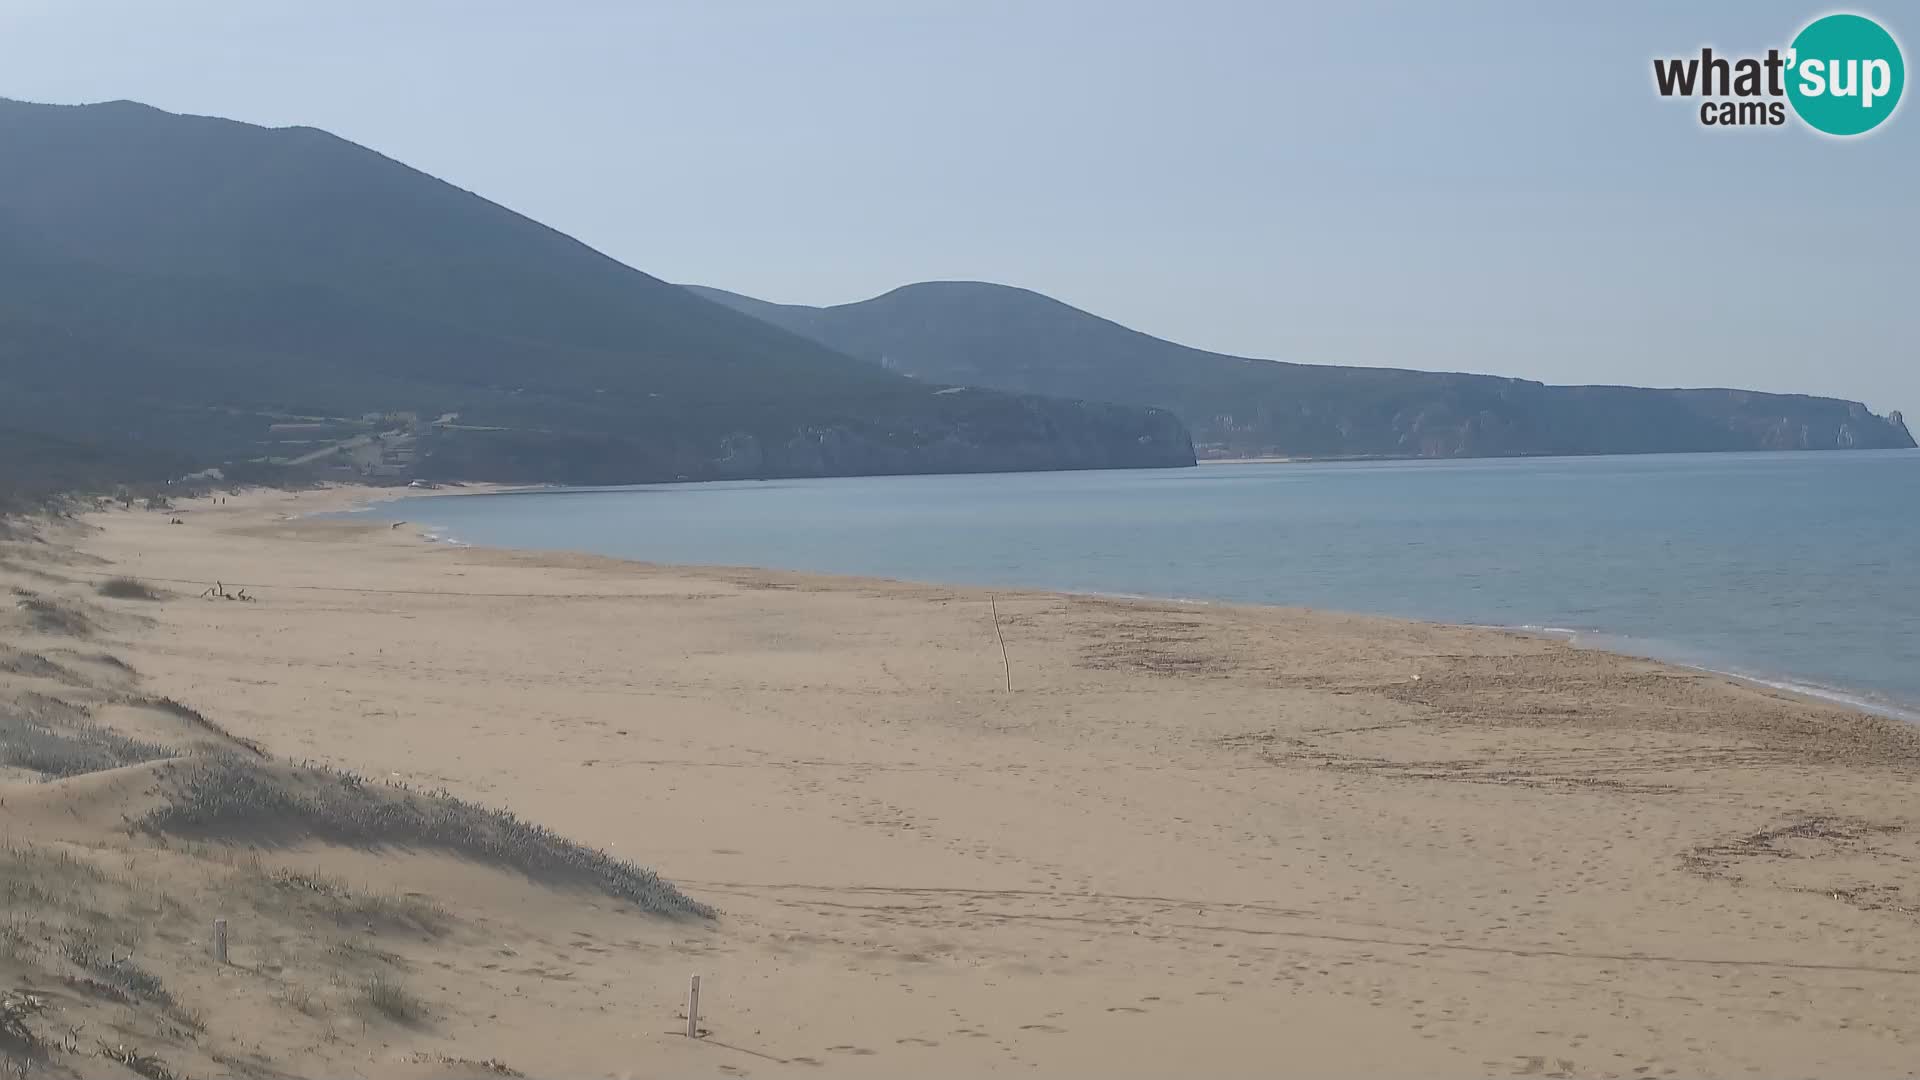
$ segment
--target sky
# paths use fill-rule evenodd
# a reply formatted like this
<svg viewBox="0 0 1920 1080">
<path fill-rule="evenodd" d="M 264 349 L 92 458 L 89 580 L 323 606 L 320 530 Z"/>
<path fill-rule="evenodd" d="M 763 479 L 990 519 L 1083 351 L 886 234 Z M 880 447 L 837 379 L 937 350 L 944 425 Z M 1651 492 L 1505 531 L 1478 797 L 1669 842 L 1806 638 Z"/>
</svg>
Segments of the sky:
<svg viewBox="0 0 1920 1080">
<path fill-rule="evenodd" d="M 974 279 L 1024 286 L 1161 337 L 1229 353 L 1298 361 L 1476 371 L 1556 382 L 1731 386 L 1833 395 L 1920 414 L 1920 101 L 1866 137 L 1838 141 L 1799 127 L 1716 130 L 1700 126 L 1695 106 L 1654 93 L 1653 57 L 1764 53 L 1831 8 L 1807 3 L 1284 3 L 1216 0 L 592 0 L 279 3 L 271 0 L 0 0 L 0 96 L 62 104 L 130 98 L 172 111 L 327 129 L 532 216 L 652 275 L 793 303 L 850 303 L 917 280 Z M 1920 9 L 1886 1 L 1847 9 L 1880 18 L 1916 60 Z"/>
</svg>

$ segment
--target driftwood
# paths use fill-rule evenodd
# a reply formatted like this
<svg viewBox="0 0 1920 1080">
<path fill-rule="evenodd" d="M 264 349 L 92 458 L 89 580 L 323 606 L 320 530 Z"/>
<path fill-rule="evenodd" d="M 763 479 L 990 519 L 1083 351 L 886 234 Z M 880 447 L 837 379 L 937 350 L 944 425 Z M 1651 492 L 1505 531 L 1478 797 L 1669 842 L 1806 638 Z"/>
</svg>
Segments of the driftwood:
<svg viewBox="0 0 1920 1080">
<path fill-rule="evenodd" d="M 234 593 L 229 593 L 222 582 L 216 581 L 215 585 L 207 589 L 200 594 L 200 599 L 214 599 L 234 601 L 253 602 L 257 599 L 247 593 L 245 587 L 239 587 Z"/>
<path fill-rule="evenodd" d="M 48 1009 L 48 1001 L 39 995 L 22 991 L 8 991 L 0 997 L 0 1034 L 27 1046 L 35 1046 L 39 1042 L 27 1025 L 28 1018 L 45 1013 Z"/>
<path fill-rule="evenodd" d="M 120 1064 L 149 1080 L 172 1080 L 175 1074 L 157 1058 L 129 1048 L 123 1044 L 110 1045 L 104 1041 L 99 1041 L 99 1056 Z"/>
</svg>

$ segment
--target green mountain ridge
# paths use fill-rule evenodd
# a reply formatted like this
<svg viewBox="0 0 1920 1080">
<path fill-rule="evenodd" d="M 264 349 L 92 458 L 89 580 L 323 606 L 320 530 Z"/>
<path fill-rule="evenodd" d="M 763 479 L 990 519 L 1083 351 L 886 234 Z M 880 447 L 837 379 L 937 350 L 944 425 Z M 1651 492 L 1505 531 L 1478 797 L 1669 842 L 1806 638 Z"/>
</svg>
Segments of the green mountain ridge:
<svg viewBox="0 0 1920 1080">
<path fill-rule="evenodd" d="M 829 307 L 776 304 L 710 287 L 686 286 L 697 294 L 886 368 L 930 381 L 962 383 L 1013 392 L 1066 395 L 1169 408 L 1186 423 L 1202 456 L 1433 457 L 1857 448 L 1912 448 L 1915 444 L 1899 413 L 1878 417 L 1859 402 L 1731 389 L 1656 389 L 1616 386 L 1560 386 L 1486 375 L 1290 363 L 1213 353 L 1158 339 L 1028 290 L 982 282 L 926 282 L 904 286 L 868 300 Z"/>
<path fill-rule="evenodd" d="M 340 464 L 408 476 L 586 483 L 799 475 L 1188 465 L 1194 460 L 1185 428 L 1163 410 L 972 389 L 956 391 L 891 374 L 630 268 L 557 231 L 360 146 L 312 128 L 266 128 L 215 118 L 176 115 L 127 101 L 77 107 L 0 102 L 0 427 L 180 456 L 198 462 L 328 456 L 336 439 Z"/>
</svg>

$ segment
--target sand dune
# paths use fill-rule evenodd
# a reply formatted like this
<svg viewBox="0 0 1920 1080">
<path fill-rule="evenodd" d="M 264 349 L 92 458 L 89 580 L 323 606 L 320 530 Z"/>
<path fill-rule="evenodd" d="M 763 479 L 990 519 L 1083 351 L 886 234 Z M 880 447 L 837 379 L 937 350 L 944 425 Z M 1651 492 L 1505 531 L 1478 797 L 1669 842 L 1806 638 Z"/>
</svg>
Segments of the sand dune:
<svg viewBox="0 0 1920 1080">
<path fill-rule="evenodd" d="M 356 493 L 249 494 L 178 515 L 106 512 L 65 556 L 10 546 L 2 576 L 87 622 L 65 631 L 22 607 L 0 631 L 0 687 L 12 702 L 73 700 L 126 736 L 207 752 L 222 741 L 500 807 L 651 868 L 720 912 L 716 920 L 662 918 L 587 889 L 437 849 L 262 833 L 159 842 L 122 826 L 150 806 L 165 760 L 44 785 L 18 775 L 4 789 L 0 834 L 190 898 L 154 961 L 206 1031 L 156 1039 L 174 1063 L 293 1075 L 470 1073 L 490 1059 L 534 1075 L 1274 1075 L 1906 1075 L 1920 1056 L 1920 846 L 1919 741 L 1906 726 L 1698 673 L 1504 633 L 1308 612 L 999 593 L 1004 665 L 983 591 L 454 548 L 378 524 L 290 519 Z M 236 930 L 234 969 L 213 967 L 193 934 L 219 906 L 275 929 L 271 945 Z M 400 1023 L 356 1004 L 374 972 L 404 981 L 422 1014 Z M 687 975 L 703 975 L 707 1037 L 675 1035 Z M 170 591 L 160 602 L 97 597 L 95 584 L 129 574 Z M 341 906 L 408 909 L 434 925 L 341 923 Z M 195 599 L 214 580 L 248 588 L 252 603 Z M 210 733 L 153 701 L 175 701 L 219 728 Z"/>
</svg>

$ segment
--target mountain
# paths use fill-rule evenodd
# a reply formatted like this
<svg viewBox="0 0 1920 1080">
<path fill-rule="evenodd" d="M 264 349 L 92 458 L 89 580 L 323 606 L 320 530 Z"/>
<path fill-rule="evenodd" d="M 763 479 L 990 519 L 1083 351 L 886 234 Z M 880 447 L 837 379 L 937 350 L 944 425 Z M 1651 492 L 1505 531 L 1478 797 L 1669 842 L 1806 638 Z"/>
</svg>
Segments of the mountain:
<svg viewBox="0 0 1920 1080">
<path fill-rule="evenodd" d="M 979 282 L 927 282 L 902 287 L 867 301 L 829 307 L 774 304 L 713 288 L 688 286 L 696 294 L 881 366 L 930 381 L 976 385 L 1012 392 L 1063 395 L 1169 408 L 1187 423 L 1203 456 L 1271 455 L 1437 457 L 1743 450 L 1914 447 L 1898 412 L 1881 419 L 1858 402 L 1727 389 L 1648 389 L 1612 386 L 1560 386 L 1482 375 L 1286 363 L 1212 353 L 1157 339 L 1028 290 Z"/>
<path fill-rule="evenodd" d="M 1186 430 L 1164 410 L 946 387 L 895 375 L 662 282 L 507 209 L 326 132 L 176 115 L 129 102 L 57 107 L 0 100 L 0 427 L 213 463 L 238 459 L 297 459 L 386 474 L 606 483 L 686 478 L 1183 465 L 1193 461 Z"/>
</svg>

